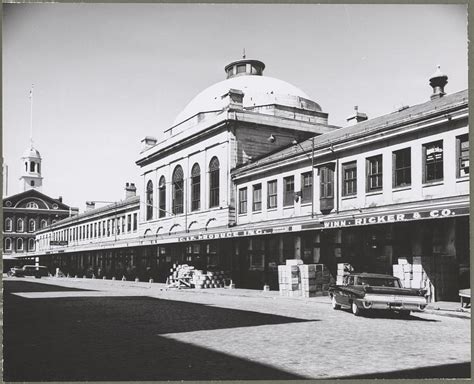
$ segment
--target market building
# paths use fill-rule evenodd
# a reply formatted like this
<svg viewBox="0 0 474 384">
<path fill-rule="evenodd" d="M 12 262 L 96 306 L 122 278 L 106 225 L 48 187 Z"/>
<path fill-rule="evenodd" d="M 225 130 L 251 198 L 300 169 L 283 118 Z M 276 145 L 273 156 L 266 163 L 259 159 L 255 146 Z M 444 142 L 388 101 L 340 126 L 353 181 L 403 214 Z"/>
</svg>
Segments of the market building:
<svg viewBox="0 0 474 384">
<path fill-rule="evenodd" d="M 35 254 L 37 247 L 35 235 L 38 230 L 43 229 L 63 219 L 77 214 L 78 210 L 63 203 L 62 197 L 55 199 L 48 196 L 41 192 L 43 179 L 41 171 L 42 158 L 38 150 L 31 144 L 24 153 L 21 159 L 22 165 L 22 173 L 19 179 L 20 183 L 20 193 L 3 198 L 3 256 L 4 270 L 18 264 L 35 261 Z"/>
<path fill-rule="evenodd" d="M 40 256 L 44 261 L 83 273 L 90 267 L 97 276 L 99 268 L 106 277 L 151 278 L 164 282 L 172 263 L 188 263 L 200 269 L 219 268 L 227 271 L 237 287 L 261 289 L 265 283 L 277 289 L 277 266 L 289 258 L 299 258 L 308 263 L 325 263 L 334 274 L 337 262 L 349 262 L 359 271 L 390 273 L 398 258 L 423 257 L 432 272 L 438 300 L 454 298 L 458 288 L 469 286 L 469 172 L 468 95 L 466 90 L 448 95 L 444 91 L 448 78 L 438 70 L 429 80 L 434 92 L 425 102 L 373 119 L 356 110 L 344 128 L 328 125 L 328 113 L 301 90 L 286 82 L 264 76 L 265 65 L 261 61 L 244 58 L 225 66 L 226 79 L 207 88 L 193 99 L 158 140 L 151 136 L 144 137 L 142 150 L 136 162 L 140 169 L 143 195 L 123 202 L 120 214 L 113 204 L 67 220 L 39 233 Z M 121 232 L 123 239 L 112 239 L 106 229 L 117 215 L 132 222 L 130 232 Z M 69 243 L 52 247 L 50 241 L 63 230 Z M 81 259 L 67 265 L 73 254 Z"/>
</svg>

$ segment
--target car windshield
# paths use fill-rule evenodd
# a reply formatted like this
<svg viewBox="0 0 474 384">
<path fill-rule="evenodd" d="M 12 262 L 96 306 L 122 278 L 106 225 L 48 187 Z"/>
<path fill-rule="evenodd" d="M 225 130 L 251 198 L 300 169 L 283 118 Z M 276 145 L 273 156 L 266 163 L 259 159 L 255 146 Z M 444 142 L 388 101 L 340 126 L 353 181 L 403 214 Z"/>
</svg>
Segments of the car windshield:
<svg viewBox="0 0 474 384">
<path fill-rule="evenodd" d="M 398 280 L 399 279 L 389 278 L 367 277 L 358 277 L 358 285 L 366 285 L 382 287 L 391 287 L 400 288 L 400 284 Z"/>
</svg>

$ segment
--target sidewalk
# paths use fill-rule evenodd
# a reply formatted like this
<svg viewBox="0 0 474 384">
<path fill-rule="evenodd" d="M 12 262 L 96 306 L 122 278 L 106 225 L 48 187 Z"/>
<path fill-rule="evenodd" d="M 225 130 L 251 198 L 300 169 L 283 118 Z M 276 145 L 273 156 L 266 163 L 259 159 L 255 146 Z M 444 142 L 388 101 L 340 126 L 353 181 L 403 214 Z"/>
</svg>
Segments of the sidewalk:
<svg viewBox="0 0 474 384">
<path fill-rule="evenodd" d="M 309 298 L 299 297 L 284 297 L 280 296 L 278 291 L 268 291 L 247 289 L 211 288 L 204 289 L 188 288 L 167 288 L 166 284 L 162 283 L 155 283 L 113 280 L 73 278 L 64 278 L 49 277 L 39 280 L 35 279 L 34 282 L 53 283 L 61 284 L 66 282 L 71 283 L 85 283 L 89 289 L 94 289 L 98 290 L 106 288 L 131 289 L 140 289 L 151 290 L 152 292 L 163 291 L 168 291 L 192 294 L 209 294 L 213 295 L 270 299 L 301 301 L 307 303 L 318 303 L 330 305 L 331 302 L 328 296 L 321 296 Z M 462 318 L 467 319 L 471 319 L 471 308 L 461 308 L 460 302 L 453 302 L 442 301 L 429 304 L 424 312 L 435 315 Z"/>
</svg>

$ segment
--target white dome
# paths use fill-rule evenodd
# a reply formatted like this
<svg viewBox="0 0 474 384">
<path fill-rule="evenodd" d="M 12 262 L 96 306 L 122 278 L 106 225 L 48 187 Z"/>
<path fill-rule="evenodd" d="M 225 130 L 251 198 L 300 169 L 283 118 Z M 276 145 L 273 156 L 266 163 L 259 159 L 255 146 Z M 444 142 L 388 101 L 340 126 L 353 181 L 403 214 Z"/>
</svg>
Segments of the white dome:
<svg viewBox="0 0 474 384">
<path fill-rule="evenodd" d="M 279 104 L 294 107 L 300 107 L 300 102 L 298 98 L 310 99 L 302 90 L 284 81 L 274 78 L 263 76 L 249 75 L 232 77 L 217 83 L 207 88 L 196 96 L 178 115 L 174 121 L 173 126 L 201 112 L 218 111 L 224 107 L 222 96 L 232 89 L 240 90 L 244 92 L 243 107 L 246 108 L 270 104 Z M 321 111 L 320 106 L 314 102 L 314 110 Z"/>
<path fill-rule="evenodd" d="M 41 159 L 41 157 L 39 151 L 32 147 L 31 147 L 27 149 L 26 149 L 22 157 L 25 158 L 36 158 Z"/>
</svg>

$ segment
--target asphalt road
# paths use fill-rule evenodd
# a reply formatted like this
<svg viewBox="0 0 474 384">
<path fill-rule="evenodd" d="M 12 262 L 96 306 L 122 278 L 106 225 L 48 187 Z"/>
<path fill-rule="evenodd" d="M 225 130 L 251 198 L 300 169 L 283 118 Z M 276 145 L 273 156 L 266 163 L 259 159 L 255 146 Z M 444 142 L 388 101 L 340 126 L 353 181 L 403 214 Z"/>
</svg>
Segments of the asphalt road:
<svg viewBox="0 0 474 384">
<path fill-rule="evenodd" d="M 333 311 L 329 305 L 277 298 L 220 296 L 194 292 L 168 292 L 122 288 L 114 289 L 100 282 L 82 281 L 62 287 L 54 280 L 7 279 L 4 284 L 4 381 L 13 381 L 224 380 L 288 380 L 314 378 L 409 378 L 470 377 L 470 320 L 429 315 L 416 315 L 404 320 L 391 316 L 354 317 L 349 311 Z"/>
</svg>

